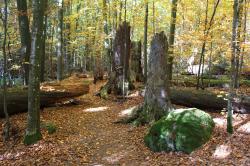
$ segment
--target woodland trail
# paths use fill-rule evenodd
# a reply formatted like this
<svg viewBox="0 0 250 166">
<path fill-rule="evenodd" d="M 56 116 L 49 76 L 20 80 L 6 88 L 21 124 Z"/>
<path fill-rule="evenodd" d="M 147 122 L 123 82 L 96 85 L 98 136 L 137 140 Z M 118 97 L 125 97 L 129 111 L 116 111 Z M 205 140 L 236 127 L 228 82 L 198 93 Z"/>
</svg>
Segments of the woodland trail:
<svg viewBox="0 0 250 166">
<path fill-rule="evenodd" d="M 232 137 L 227 137 L 225 130 L 217 126 L 212 139 L 203 147 L 190 155 L 179 153 L 153 153 L 146 148 L 143 142 L 143 138 L 147 130 L 147 126 L 137 128 L 130 125 L 120 124 L 113 123 L 118 120 L 120 113 L 124 110 L 141 103 L 144 100 L 140 97 L 127 100 L 124 102 L 118 101 L 114 98 L 107 100 L 103 100 L 94 95 L 103 83 L 97 85 L 91 85 L 90 93 L 78 98 L 82 103 L 79 105 L 75 105 L 47 108 L 41 112 L 41 117 L 42 122 L 53 122 L 57 127 L 56 133 L 49 135 L 43 128 L 43 140 L 36 144 L 28 147 L 22 144 L 22 136 L 24 132 L 26 119 L 26 113 L 13 116 L 11 120 L 16 123 L 15 126 L 19 128 L 19 133 L 16 138 L 14 146 L 7 146 L 0 142 L 0 165 L 88 165 L 92 166 L 111 165 L 124 165 L 133 166 L 146 165 L 150 166 L 155 165 L 250 165 L 250 156 L 249 151 L 250 141 L 250 137 L 249 133 L 236 132 Z M 218 146 L 224 147 L 224 153 L 227 150 L 232 151 L 226 159 L 215 159 L 214 154 Z M 249 123 L 249 114 L 244 117 L 239 117 L 245 120 L 241 124 Z M 222 117 L 222 115 L 213 114 L 214 117 Z M 2 118 L 0 123 L 3 124 Z"/>
</svg>

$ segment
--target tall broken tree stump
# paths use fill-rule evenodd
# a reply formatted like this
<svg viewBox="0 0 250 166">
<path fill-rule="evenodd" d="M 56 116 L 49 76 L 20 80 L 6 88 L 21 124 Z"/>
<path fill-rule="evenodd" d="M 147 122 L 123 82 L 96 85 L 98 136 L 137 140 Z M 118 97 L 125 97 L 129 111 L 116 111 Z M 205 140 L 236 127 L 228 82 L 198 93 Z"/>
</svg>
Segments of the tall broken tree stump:
<svg viewBox="0 0 250 166">
<path fill-rule="evenodd" d="M 130 88 L 129 89 L 133 88 L 132 81 L 131 83 L 130 76 L 129 68 L 130 54 L 130 48 L 131 44 L 130 35 L 131 28 L 127 22 L 123 22 L 119 27 L 116 33 L 116 35 L 114 40 L 113 51 L 113 57 L 112 61 L 113 71 L 110 76 L 108 83 L 103 87 L 101 88 L 100 93 L 100 94 L 102 98 L 106 98 L 109 92 L 110 94 L 113 90 L 113 92 L 118 95 L 125 95 L 123 94 L 127 92 L 124 92 L 126 88 Z"/>
<path fill-rule="evenodd" d="M 147 81 L 143 105 L 137 108 L 137 114 L 133 117 L 132 121 L 137 125 L 142 124 L 155 122 L 168 113 L 172 108 L 169 95 L 169 83 L 167 74 L 168 74 L 167 70 L 168 50 L 168 45 L 167 38 L 163 32 L 155 34 L 152 40 L 148 65 L 148 70 Z"/>
</svg>

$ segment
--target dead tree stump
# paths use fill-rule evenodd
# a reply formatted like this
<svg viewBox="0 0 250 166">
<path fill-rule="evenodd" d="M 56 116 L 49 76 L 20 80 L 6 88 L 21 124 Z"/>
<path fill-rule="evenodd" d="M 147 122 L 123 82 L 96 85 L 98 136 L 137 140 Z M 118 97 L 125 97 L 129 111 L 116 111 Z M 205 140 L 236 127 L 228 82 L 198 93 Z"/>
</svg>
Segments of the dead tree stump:
<svg viewBox="0 0 250 166">
<path fill-rule="evenodd" d="M 123 22 L 119 27 L 116 33 L 115 40 L 114 38 L 113 53 L 113 57 L 112 61 L 113 65 L 113 71 L 110 76 L 108 83 L 101 89 L 100 94 L 102 98 L 106 98 L 108 93 L 112 93 L 110 92 L 112 91 L 116 94 L 120 95 L 124 93 L 124 89 L 126 91 L 127 88 L 132 89 L 133 87 L 132 83 L 130 79 L 129 65 L 130 57 L 130 48 L 131 44 L 130 35 L 131 28 L 127 22 Z"/>
<path fill-rule="evenodd" d="M 145 94 L 144 101 L 143 105 L 138 108 L 137 113 L 133 120 L 137 125 L 142 124 L 151 123 L 158 120 L 163 116 L 167 114 L 172 108 L 169 95 L 169 83 L 167 74 L 168 74 L 167 70 L 168 50 L 168 45 L 167 38 L 163 32 L 155 34 L 155 35 L 151 43 L 151 47 L 148 65 L 148 72 L 146 88 Z"/>
</svg>

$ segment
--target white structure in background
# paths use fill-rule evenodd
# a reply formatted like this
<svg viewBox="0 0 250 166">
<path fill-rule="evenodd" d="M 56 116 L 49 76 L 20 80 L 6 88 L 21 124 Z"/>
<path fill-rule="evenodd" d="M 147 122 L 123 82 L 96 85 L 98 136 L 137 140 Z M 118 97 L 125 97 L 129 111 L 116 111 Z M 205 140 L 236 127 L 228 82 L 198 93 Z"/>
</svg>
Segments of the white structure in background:
<svg viewBox="0 0 250 166">
<path fill-rule="evenodd" d="M 189 65 L 187 71 L 187 72 L 191 74 L 198 75 L 199 67 L 199 65 Z M 208 72 L 208 65 L 205 64 L 204 67 L 204 74 Z M 203 65 L 202 65 L 200 70 L 202 71 L 202 69 Z"/>
<path fill-rule="evenodd" d="M 189 58 L 187 62 L 188 64 L 187 72 L 190 74 L 198 75 L 199 67 L 199 65 L 193 65 L 195 60 L 195 58 L 198 53 L 198 49 L 196 48 L 194 48 L 193 53 L 193 55 Z M 208 70 L 208 66 L 206 63 L 204 66 L 204 72 L 205 74 Z M 201 65 L 201 69 L 200 69 L 202 72 L 203 65 Z"/>
</svg>

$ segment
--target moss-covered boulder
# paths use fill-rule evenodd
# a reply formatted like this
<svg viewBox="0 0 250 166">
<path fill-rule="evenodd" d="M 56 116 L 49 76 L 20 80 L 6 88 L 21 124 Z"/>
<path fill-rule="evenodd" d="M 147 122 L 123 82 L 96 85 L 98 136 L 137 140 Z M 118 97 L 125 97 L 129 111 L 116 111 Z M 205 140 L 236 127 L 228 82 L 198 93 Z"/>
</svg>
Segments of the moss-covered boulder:
<svg viewBox="0 0 250 166">
<path fill-rule="evenodd" d="M 156 152 L 165 151 L 180 151 L 190 153 L 205 143 L 210 139 L 214 126 L 215 126 L 213 120 L 210 115 L 201 110 L 194 108 L 189 109 L 180 109 L 171 111 L 167 116 L 162 117 L 159 121 L 155 122 L 144 139 L 145 143 L 151 150 Z"/>
</svg>

